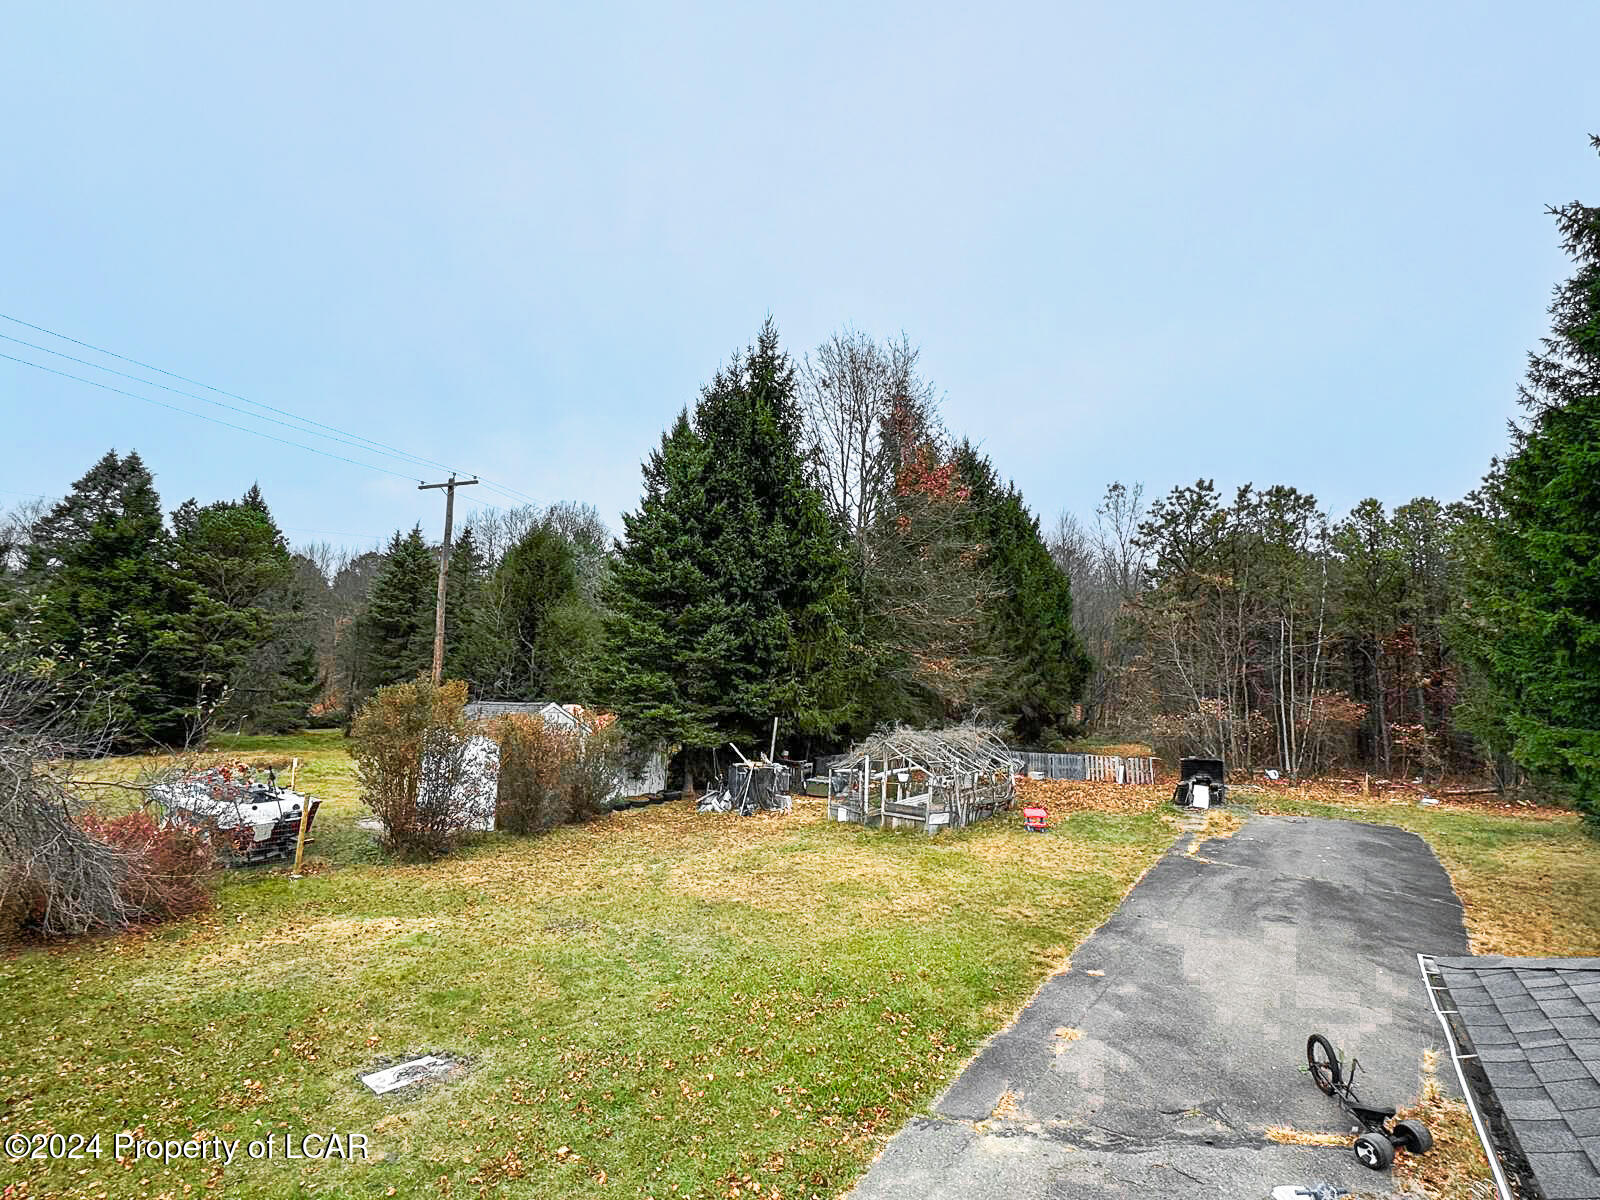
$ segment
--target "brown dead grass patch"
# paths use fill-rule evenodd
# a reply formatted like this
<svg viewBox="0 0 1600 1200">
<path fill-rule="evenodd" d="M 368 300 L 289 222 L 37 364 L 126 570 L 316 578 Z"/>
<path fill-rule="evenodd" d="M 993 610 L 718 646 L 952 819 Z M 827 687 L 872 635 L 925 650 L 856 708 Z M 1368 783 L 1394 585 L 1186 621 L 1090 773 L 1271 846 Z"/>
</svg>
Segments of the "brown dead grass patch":
<svg viewBox="0 0 1600 1200">
<path fill-rule="evenodd" d="M 1306 1147 L 1328 1148 L 1333 1147 L 1341 1148 L 1351 1146 L 1353 1139 L 1350 1134 L 1302 1131 L 1289 1126 L 1274 1126 L 1267 1127 L 1265 1134 L 1267 1139 L 1276 1143 Z"/>
<path fill-rule="evenodd" d="M 253 961 L 265 950 L 289 946 L 313 947 L 334 955 L 345 954 L 355 948 L 367 952 L 377 943 L 421 932 L 432 932 L 457 923 L 444 918 L 432 917 L 399 918 L 395 917 L 334 918 L 278 928 L 244 940 L 223 944 L 195 959 L 192 965 L 203 970 Z"/>
<path fill-rule="evenodd" d="M 1398 1117 L 1422 1120 L 1434 1137 L 1434 1149 L 1420 1157 L 1402 1153 L 1395 1158 L 1394 1177 L 1403 1190 L 1435 1200 L 1458 1200 L 1465 1197 L 1491 1197 L 1494 1191 L 1491 1173 L 1465 1102 L 1445 1096 L 1437 1086 L 1437 1055 L 1429 1050 L 1423 1060 L 1424 1085 L 1418 1102 L 1399 1112 Z"/>
<path fill-rule="evenodd" d="M 1211 862 L 1199 854 L 1200 847 L 1208 841 L 1224 839 L 1232 836 L 1245 825 L 1244 818 L 1235 812 L 1220 808 L 1206 811 L 1204 826 L 1195 832 L 1185 852 L 1188 857 L 1195 858 L 1203 862 Z"/>
<path fill-rule="evenodd" d="M 1230 791 L 1241 799 L 1314 803 L 1376 809 L 1406 808 L 1435 812 L 1479 813 L 1533 820 L 1559 819 L 1571 815 L 1564 809 L 1494 796 L 1453 796 L 1442 794 L 1455 789 L 1456 784 L 1440 783 L 1422 785 L 1406 782 L 1372 782 L 1369 792 L 1363 794 L 1361 777 L 1328 776 L 1297 781 L 1252 777 L 1248 781 L 1230 785 Z M 1439 800 L 1439 805 L 1424 807 L 1419 803 L 1424 796 Z"/>
<path fill-rule="evenodd" d="M 1467 924 L 1473 953 L 1521 956 L 1585 956 L 1600 953 L 1600 849 L 1591 838 L 1577 831 L 1572 839 L 1512 842 L 1484 851 L 1461 849 L 1430 838 L 1449 872 L 1466 909 Z"/>
</svg>

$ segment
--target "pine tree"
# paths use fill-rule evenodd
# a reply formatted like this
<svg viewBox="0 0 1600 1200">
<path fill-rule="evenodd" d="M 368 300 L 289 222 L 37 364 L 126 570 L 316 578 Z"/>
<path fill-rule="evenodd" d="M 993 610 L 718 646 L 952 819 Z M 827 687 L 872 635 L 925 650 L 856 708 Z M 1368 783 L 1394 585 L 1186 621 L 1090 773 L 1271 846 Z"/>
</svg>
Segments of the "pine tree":
<svg viewBox="0 0 1600 1200">
<path fill-rule="evenodd" d="M 697 539 L 705 512 L 702 478 L 707 449 L 684 409 L 643 464 L 644 494 L 637 512 L 624 515 L 618 559 L 605 593 L 607 611 L 602 678 L 606 702 L 641 740 L 702 748 L 717 744 L 719 734 L 705 702 L 709 689 L 706 680 L 685 669 L 695 638 L 713 627 L 713 614 L 723 615 Z"/>
<path fill-rule="evenodd" d="M 452 546 L 446 587 L 444 677 L 467 680 L 475 693 L 488 668 L 489 655 L 485 645 L 486 629 L 485 564 L 472 527 L 467 525 Z"/>
<path fill-rule="evenodd" d="M 189 687 L 185 705 L 191 741 L 200 741 L 217 717 L 254 725 L 257 715 L 273 703 L 283 682 L 281 673 L 291 652 L 299 646 L 302 602 L 288 548 L 258 488 L 253 486 L 240 502 L 223 501 L 200 507 L 191 499 L 172 514 L 180 596 L 172 633 L 163 640 L 163 648 L 182 669 Z"/>
<path fill-rule="evenodd" d="M 378 687 L 411 680 L 431 669 L 437 586 L 437 562 L 418 525 L 403 537 L 397 531 L 388 546 L 385 561 L 373 583 L 366 605 L 357 620 L 359 666 L 355 702 Z"/>
<path fill-rule="evenodd" d="M 262 732 L 282 733 L 301 730 L 309 726 L 312 710 L 323 692 L 323 678 L 315 643 L 309 640 L 302 641 L 275 675 L 273 692 L 251 717 L 251 725 Z"/>
<path fill-rule="evenodd" d="M 1514 430 L 1512 454 L 1491 468 L 1466 543 L 1473 549 L 1472 572 L 1458 623 L 1458 643 L 1479 673 L 1476 698 L 1467 716 L 1491 745 L 1507 747 L 1516 761 L 1574 799 L 1600 825 L 1600 208 L 1573 203 L 1553 209 L 1564 248 L 1578 266 L 1573 277 L 1557 288 L 1551 307 L 1552 332 L 1532 356 L 1522 395 L 1528 423 Z"/>
<path fill-rule="evenodd" d="M 841 544 L 816 491 L 806 483 L 794 369 L 769 318 L 753 346 L 717 374 L 690 413 L 682 413 L 644 465 L 645 494 L 638 511 L 624 516 L 624 535 L 608 586 L 602 688 L 630 731 L 702 753 L 729 739 L 751 746 L 764 742 L 774 715 L 786 735 L 828 732 L 838 727 L 848 710 L 842 614 L 848 601 Z"/>
<path fill-rule="evenodd" d="M 507 661 L 506 694 L 523 699 L 557 699 L 566 703 L 571 697 L 559 693 L 564 683 L 562 665 L 571 648 L 565 644 L 553 621 L 559 609 L 576 597 L 579 582 L 571 546 L 551 524 L 542 521 L 531 528 L 506 554 L 497 570 L 496 581 L 502 605 L 502 645 Z"/>
<path fill-rule="evenodd" d="M 1044 544 L 1036 518 L 1029 512 L 1014 484 L 1002 484 L 990 461 L 964 442 L 954 458 L 970 490 L 973 538 L 1002 593 L 992 615 L 991 628 L 994 650 L 1009 666 L 1000 674 L 997 705 L 1022 743 L 1032 746 L 1058 745 L 1075 729 L 1074 704 L 1080 699 L 1092 666 L 1073 625 L 1070 582 Z"/>
<path fill-rule="evenodd" d="M 151 475 L 136 452 L 121 457 L 109 450 L 35 526 L 23 573 L 33 606 L 26 625 L 28 639 L 36 651 L 70 663 L 95 679 L 105 717 L 125 743 L 170 743 L 182 739 L 188 683 L 162 645 L 172 630 L 179 583 L 170 562 L 171 547 Z"/>
</svg>

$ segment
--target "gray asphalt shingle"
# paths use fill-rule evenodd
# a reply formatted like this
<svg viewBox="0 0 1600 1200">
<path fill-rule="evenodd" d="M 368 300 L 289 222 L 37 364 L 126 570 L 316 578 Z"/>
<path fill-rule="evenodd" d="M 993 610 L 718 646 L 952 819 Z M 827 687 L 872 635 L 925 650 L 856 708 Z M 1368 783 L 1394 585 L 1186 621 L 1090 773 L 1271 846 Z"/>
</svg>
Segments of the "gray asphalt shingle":
<svg viewBox="0 0 1600 1200">
<path fill-rule="evenodd" d="M 1600 1200 L 1600 958 L 1528 959 L 1481 956 L 1435 960 L 1456 1014 L 1455 1026 L 1463 1030 L 1493 1093 L 1488 1099 L 1502 1112 L 1541 1190 L 1552 1200 Z"/>
</svg>

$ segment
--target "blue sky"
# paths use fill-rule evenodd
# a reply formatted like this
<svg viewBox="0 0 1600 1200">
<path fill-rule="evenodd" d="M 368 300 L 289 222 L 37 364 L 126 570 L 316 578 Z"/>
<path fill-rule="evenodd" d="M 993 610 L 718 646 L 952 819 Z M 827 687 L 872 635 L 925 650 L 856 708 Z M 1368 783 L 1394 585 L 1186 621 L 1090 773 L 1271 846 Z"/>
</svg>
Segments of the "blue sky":
<svg viewBox="0 0 1600 1200">
<path fill-rule="evenodd" d="M 666 6 L 12 5 L 0 43 L 0 312 L 497 480 L 540 501 L 588 500 L 612 522 L 638 499 L 640 461 L 671 417 L 770 311 L 795 352 L 845 324 L 918 342 L 953 429 L 979 440 L 1048 524 L 1063 507 L 1088 514 L 1107 481 L 1295 483 L 1338 512 L 1363 496 L 1455 498 L 1472 487 L 1503 442 L 1526 352 L 1543 331 L 1549 290 L 1566 272 L 1544 204 L 1600 197 L 1600 165 L 1585 136 L 1600 129 L 1600 6 L 1211 4 Z M 0 360 L 0 400 L 12 437 L 0 502 L 61 491 L 109 446 L 142 452 L 167 504 L 237 495 L 257 479 L 291 539 L 365 544 L 417 519 L 436 537 L 438 493 Z M 98 379 L 242 423 L 235 415 L 99 374 Z M 0 341 L 3 352 L 88 375 L 84 368 Z M 92 355 L 1 321 L 0 333 Z"/>
</svg>

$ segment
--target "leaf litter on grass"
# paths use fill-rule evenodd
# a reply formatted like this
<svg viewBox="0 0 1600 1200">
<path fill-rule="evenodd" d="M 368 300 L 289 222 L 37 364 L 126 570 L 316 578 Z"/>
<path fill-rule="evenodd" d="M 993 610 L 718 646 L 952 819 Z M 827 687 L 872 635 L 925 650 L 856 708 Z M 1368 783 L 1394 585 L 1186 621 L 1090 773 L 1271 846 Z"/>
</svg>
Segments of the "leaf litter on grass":
<svg viewBox="0 0 1600 1200">
<path fill-rule="evenodd" d="M 124 1107 L 165 1130 L 271 1118 L 372 1129 L 386 1179 L 404 1195 L 433 1190 L 440 1177 L 458 1192 L 530 1185 L 549 1196 L 585 1196 L 601 1184 L 665 1196 L 727 1194 L 831 1195 L 846 1187 L 884 1139 L 945 1083 L 982 1039 L 1007 1020 L 1064 954 L 1106 915 L 1172 836 L 1161 824 L 1120 812 L 1036 838 L 1010 816 L 938 838 L 841 826 L 803 802 L 792 816 L 739 818 L 672 805 L 612 816 L 525 840 L 494 834 L 434 864 L 350 865 L 293 884 L 268 876 L 224 881 L 221 912 L 126 952 L 25 955 L 29 999 L 0 1018 L 10 1045 L 37 1045 L 43 1024 L 87 1045 L 70 1055 L 0 1054 L 0 1073 L 21 1097 L 9 1112 L 59 1122 L 106 1110 L 114 1080 Z M 349 1082 L 378 1053 L 402 1055 L 447 1041 L 480 1064 L 451 1094 L 450 1114 L 423 1102 L 394 1125 Z M 335 1194 L 366 1190 L 371 1168 L 291 1168 L 284 1177 L 237 1164 L 225 1173 L 228 1195 L 275 1195 L 296 1182 Z M 155 1008 L 151 1025 L 118 1001 L 158 980 L 179 985 L 189 960 L 205 964 L 204 984 Z M 249 970 L 252 939 L 282 971 Z M 29 1171 L 36 1194 L 48 1194 L 59 1178 Z M 17 988 L 16 964 L 0 962 L 0 987 Z M 162 1181 L 174 1193 L 206 1182 L 197 1176 Z M 128 1194 L 121 1176 L 106 1180 L 108 1195 Z"/>
</svg>

